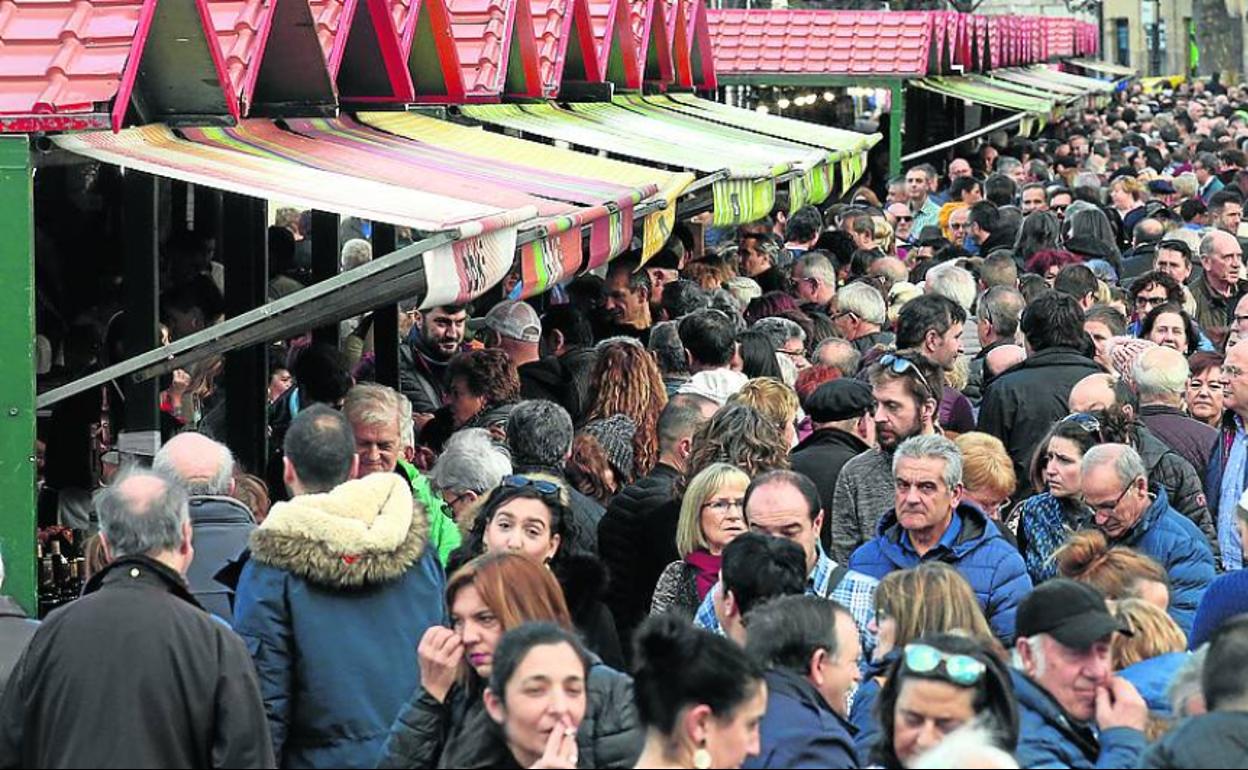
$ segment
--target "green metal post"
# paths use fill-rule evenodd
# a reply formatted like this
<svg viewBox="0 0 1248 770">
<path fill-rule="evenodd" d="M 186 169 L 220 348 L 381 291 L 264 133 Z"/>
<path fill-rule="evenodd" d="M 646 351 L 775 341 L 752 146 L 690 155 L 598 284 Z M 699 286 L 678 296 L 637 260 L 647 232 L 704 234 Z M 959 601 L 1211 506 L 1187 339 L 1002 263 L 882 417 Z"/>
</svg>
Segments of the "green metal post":
<svg viewBox="0 0 1248 770">
<path fill-rule="evenodd" d="M 24 135 L 0 136 L 0 233 L 5 234 L 0 240 L 0 350 L 6 351 L 10 364 L 0 368 L 0 500 L 8 501 L 4 515 L 0 517 L 0 551 L 5 563 L 4 593 L 16 599 L 33 618 L 37 610 L 35 550 L 36 520 L 34 447 L 35 435 L 33 181 L 28 137 Z"/>
<path fill-rule="evenodd" d="M 891 85 L 891 103 L 889 149 L 889 168 L 890 178 L 902 174 L 903 139 L 903 130 L 905 122 L 905 92 L 904 81 L 896 80 Z"/>
</svg>

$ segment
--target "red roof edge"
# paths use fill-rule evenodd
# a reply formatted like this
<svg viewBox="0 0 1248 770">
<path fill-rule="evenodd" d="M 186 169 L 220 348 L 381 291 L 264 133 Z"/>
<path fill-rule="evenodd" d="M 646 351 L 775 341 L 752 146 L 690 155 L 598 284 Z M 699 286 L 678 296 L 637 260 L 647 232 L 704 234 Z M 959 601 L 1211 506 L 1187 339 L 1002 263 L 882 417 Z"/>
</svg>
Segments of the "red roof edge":
<svg viewBox="0 0 1248 770">
<path fill-rule="evenodd" d="M 505 97 L 538 98 L 543 97 L 543 86 L 537 50 L 537 40 L 533 22 L 533 12 L 529 0 L 511 0 L 508 6 L 506 31 L 507 39 L 499 69 L 502 77 L 501 92 Z"/>
<path fill-rule="evenodd" d="M 669 21 L 669 35 L 672 45 L 672 51 L 674 82 L 682 88 L 693 88 L 693 68 L 690 49 L 690 29 L 686 9 L 686 4 L 681 0 L 675 0 Z"/>
<path fill-rule="evenodd" d="M 587 0 L 567 0 L 567 7 L 562 22 L 561 33 L 555 60 L 555 69 L 552 75 L 553 81 L 544 83 L 546 95 L 553 98 L 557 96 L 564 82 L 582 82 L 603 83 L 603 74 L 598 57 L 592 18 Z M 570 68 L 579 67 L 575 72 Z"/>
<path fill-rule="evenodd" d="M 414 0 L 414 7 L 400 33 L 400 51 L 404 57 L 413 88 L 413 99 L 418 102 L 458 102 L 463 100 L 465 92 L 461 65 L 451 29 L 450 15 L 445 0 Z"/>
<path fill-rule="evenodd" d="M 688 42 L 691 64 L 691 86 L 704 91 L 717 89 L 718 85 L 717 81 L 706 6 L 703 0 L 679 0 L 686 6 L 686 19 L 688 26 Z"/>
<path fill-rule="evenodd" d="M 394 25 L 387 0 L 347 0 L 340 23 L 339 35 L 347 34 L 339 67 L 335 77 L 341 101 L 394 102 L 411 102 L 414 97 L 414 90 L 407 64 L 401 51 L 399 37 Z M 349 4 L 356 3 L 353 14 L 348 17 Z"/>
<path fill-rule="evenodd" d="M 665 9 L 665 0 L 645 0 L 643 24 L 639 57 L 642 68 L 642 79 L 644 83 L 665 86 L 675 82 L 672 49 Z"/>
<path fill-rule="evenodd" d="M 240 117 L 238 100 L 228 82 L 222 57 L 205 0 L 192 0 L 198 22 L 198 37 L 193 30 L 193 26 L 177 15 L 186 11 L 186 5 L 176 9 L 157 0 L 144 0 L 134 39 L 111 111 L 111 126 L 114 132 L 120 131 L 136 88 L 143 91 L 139 78 L 145 54 L 152 50 L 166 51 L 165 46 L 161 44 L 158 49 L 149 49 L 148 43 L 154 27 L 170 25 L 165 34 L 176 35 L 176 41 L 197 41 L 202 43 L 211 63 L 222 99 L 220 103 L 208 104 L 207 94 L 175 91 L 174 105 L 167 105 L 167 111 L 177 112 L 178 97 L 185 96 L 188 111 L 200 115 L 209 114 L 210 110 L 221 108 L 236 122 Z M 162 40 L 158 43 L 175 42 Z"/>
<path fill-rule="evenodd" d="M 636 43 L 636 38 L 632 30 L 625 0 L 609 0 L 607 17 L 602 38 L 598 42 L 599 65 L 605 79 L 622 88 L 633 90 L 641 90 L 641 65 Z"/>
</svg>

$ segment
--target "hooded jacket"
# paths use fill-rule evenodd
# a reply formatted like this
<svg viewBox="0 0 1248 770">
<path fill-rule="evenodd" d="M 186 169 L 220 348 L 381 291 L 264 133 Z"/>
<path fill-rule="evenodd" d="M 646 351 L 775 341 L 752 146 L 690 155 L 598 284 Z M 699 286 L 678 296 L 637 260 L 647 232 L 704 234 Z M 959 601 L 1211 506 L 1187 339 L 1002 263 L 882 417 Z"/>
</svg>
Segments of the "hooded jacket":
<svg viewBox="0 0 1248 770">
<path fill-rule="evenodd" d="M 187 579 L 191 592 L 203 607 L 228 623 L 232 622 L 232 608 L 233 592 L 231 588 L 217 581 L 216 576 L 227 564 L 237 559 L 247 549 L 249 537 L 256 527 L 252 513 L 239 501 L 229 497 L 211 496 L 190 497 L 189 507 L 195 555 L 187 572 Z"/>
<path fill-rule="evenodd" d="M 856 550 L 850 560 L 849 568 L 879 579 L 893 571 L 913 568 L 925 561 L 942 561 L 957 569 L 972 587 L 996 636 L 1009 646 L 1013 639 L 1018 605 L 1032 589 L 1032 583 L 1021 556 L 983 512 L 973 505 L 960 504 L 953 515 L 959 518 L 960 530 L 954 538 L 946 537 L 921 557 L 908 545 L 908 536 L 898 521 L 895 511 L 889 511 L 880 521 L 876 537 Z"/>
<path fill-rule="evenodd" d="M 472 685 L 456 684 L 448 693 L 444 702 L 438 702 L 419 683 L 395 721 L 377 766 L 381 768 L 435 768 L 494 767 L 497 753 L 481 736 L 490 734 L 493 724 L 485 711 L 479 683 L 474 676 Z M 633 698 L 632 677 L 606 666 L 593 656 L 587 680 L 588 703 L 586 713 L 577 734 L 579 768 L 632 768 L 640 755 L 644 742 L 644 730 L 640 724 Z"/>
<path fill-rule="evenodd" d="M 1214 557 L 1205 537 L 1191 521 L 1170 507 L 1165 490 L 1155 486 L 1151 490 L 1155 497 L 1138 522 L 1120 538 L 1110 543 L 1129 547 L 1157 561 L 1170 577 L 1170 602 L 1168 612 L 1186 634 L 1191 632 L 1196 610 L 1205 591 L 1215 576 Z"/>
<path fill-rule="evenodd" d="M 1020 715 L 1019 741 L 1015 755 L 1022 768 L 1134 768 L 1147 743 L 1143 732 L 1125 726 L 1099 732 L 1089 726 L 1076 723 L 1050 695 L 1033 680 L 1017 670 L 1012 670 L 1011 675 Z"/>
<path fill-rule="evenodd" d="M 1054 423 L 1068 414 L 1068 400 L 1071 389 L 1085 376 L 1104 371 L 1097 363 L 1074 348 L 1053 347 L 1035 353 L 991 382 L 986 388 L 979 415 L 978 430 L 999 437 L 1003 442 L 1013 462 L 1018 481 L 1017 496 L 1031 495 L 1028 469 L 1032 452 Z"/>
<path fill-rule="evenodd" d="M 1248 766 L 1248 711 L 1222 711 L 1193 717 L 1180 723 L 1143 753 L 1138 766 L 1163 770 L 1181 770 L 1203 768 L 1242 768 Z"/>
<path fill-rule="evenodd" d="M 303 495 L 275 507 L 251 538 L 251 553 L 239 581 L 234 624 L 255 660 L 278 765 L 292 767 L 374 767 L 398 711 L 420 683 L 416 648 L 428 627 L 444 622 L 444 576 L 435 550 L 427 544 L 428 525 L 423 509 L 414 506 L 409 485 L 398 474 L 376 474 L 342 484 L 329 493 Z"/>
</svg>

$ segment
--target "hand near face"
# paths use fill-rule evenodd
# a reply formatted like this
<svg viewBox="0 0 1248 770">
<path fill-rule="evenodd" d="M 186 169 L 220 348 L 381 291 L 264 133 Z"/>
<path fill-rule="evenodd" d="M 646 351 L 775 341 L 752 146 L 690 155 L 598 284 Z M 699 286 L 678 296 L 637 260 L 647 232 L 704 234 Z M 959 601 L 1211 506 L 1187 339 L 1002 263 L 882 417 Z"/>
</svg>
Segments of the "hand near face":
<svg viewBox="0 0 1248 770">
<path fill-rule="evenodd" d="M 418 652 L 422 687 L 439 702 L 444 702 L 447 694 L 456 681 L 464 654 L 462 638 L 454 630 L 441 626 L 433 626 L 426 631 L 418 647 Z"/>
<path fill-rule="evenodd" d="M 1148 715 L 1148 706 L 1134 686 L 1120 677 L 1112 677 L 1106 685 L 1098 688 L 1096 699 L 1096 723 L 1102 731 L 1117 727 L 1126 727 L 1143 731 L 1146 727 Z"/>
<path fill-rule="evenodd" d="M 565 719 L 552 731 L 547 741 L 544 753 L 540 759 L 532 766 L 535 770 L 541 768 L 554 768 L 562 770 L 572 770 L 577 767 L 578 753 L 576 738 L 577 729 Z"/>
</svg>

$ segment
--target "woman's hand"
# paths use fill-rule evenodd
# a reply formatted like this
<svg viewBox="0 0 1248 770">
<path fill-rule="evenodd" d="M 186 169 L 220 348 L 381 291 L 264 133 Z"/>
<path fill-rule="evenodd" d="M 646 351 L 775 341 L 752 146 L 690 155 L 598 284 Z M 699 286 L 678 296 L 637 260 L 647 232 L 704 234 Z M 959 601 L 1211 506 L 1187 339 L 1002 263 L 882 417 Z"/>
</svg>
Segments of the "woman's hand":
<svg viewBox="0 0 1248 770">
<path fill-rule="evenodd" d="M 560 723 L 551 733 L 542 756 L 532 767 L 534 770 L 547 768 L 563 770 L 573 770 L 577 768 L 578 754 L 576 739 L 577 729 L 565 720 Z"/>
<path fill-rule="evenodd" d="M 418 648 L 421 682 L 422 687 L 439 702 L 444 702 L 458 675 L 464 654 L 463 644 L 459 635 L 451 629 L 441 626 L 433 626 L 428 629 L 422 638 Z"/>
</svg>

